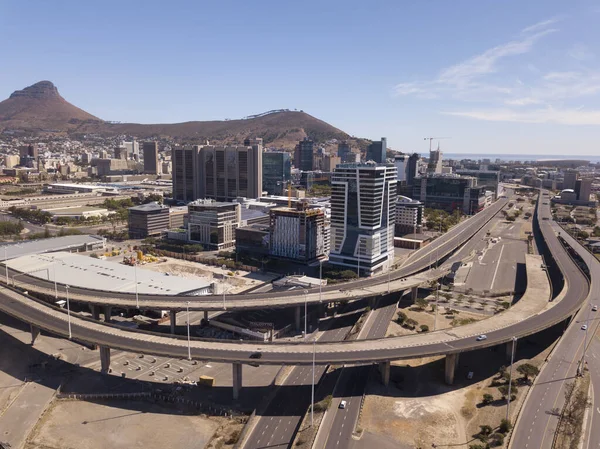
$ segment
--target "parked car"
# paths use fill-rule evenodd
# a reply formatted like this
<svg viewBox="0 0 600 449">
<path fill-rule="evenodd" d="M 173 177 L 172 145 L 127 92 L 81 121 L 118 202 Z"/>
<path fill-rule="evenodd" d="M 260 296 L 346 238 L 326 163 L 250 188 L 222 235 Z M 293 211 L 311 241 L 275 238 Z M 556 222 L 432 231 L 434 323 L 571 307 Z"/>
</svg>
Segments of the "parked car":
<svg viewBox="0 0 600 449">
<path fill-rule="evenodd" d="M 583 330 L 587 330 L 588 326 L 584 324 L 581 328 Z"/>
<path fill-rule="evenodd" d="M 592 310 L 593 311 L 598 311 L 598 307 L 597 305 L 593 305 Z"/>
</svg>

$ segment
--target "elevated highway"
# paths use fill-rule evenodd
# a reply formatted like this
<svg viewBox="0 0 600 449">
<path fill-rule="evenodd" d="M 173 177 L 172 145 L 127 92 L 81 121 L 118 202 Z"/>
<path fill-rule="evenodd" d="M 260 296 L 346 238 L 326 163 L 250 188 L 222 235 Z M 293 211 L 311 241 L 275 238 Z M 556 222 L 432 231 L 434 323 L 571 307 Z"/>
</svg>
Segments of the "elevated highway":
<svg viewBox="0 0 600 449">
<path fill-rule="evenodd" d="M 529 317 L 499 322 L 509 311 L 484 321 L 463 326 L 453 330 L 390 338 L 312 344 L 308 343 L 269 343 L 190 340 L 130 330 L 73 315 L 69 318 L 65 310 L 52 307 L 10 289 L 4 288 L 0 295 L 0 310 L 32 325 L 33 337 L 40 328 L 62 336 L 68 336 L 70 331 L 72 338 L 101 346 L 101 353 L 104 369 L 108 369 L 110 358 L 109 348 L 154 355 L 234 363 L 234 389 L 241 385 L 241 363 L 309 365 L 313 361 L 313 352 L 317 364 L 368 363 L 438 355 L 448 355 L 447 381 L 452 381 L 454 361 L 458 353 L 509 342 L 514 337 L 524 337 L 549 327 L 573 315 L 581 306 L 588 294 L 588 282 L 558 240 L 551 223 L 549 206 L 545 207 L 538 201 L 538 213 L 541 233 L 565 279 L 566 288 L 560 296 L 560 300 Z M 487 333 L 487 340 L 479 342 L 474 338 L 481 333 Z M 534 276 L 533 270 L 528 266 L 528 276 Z"/>
</svg>

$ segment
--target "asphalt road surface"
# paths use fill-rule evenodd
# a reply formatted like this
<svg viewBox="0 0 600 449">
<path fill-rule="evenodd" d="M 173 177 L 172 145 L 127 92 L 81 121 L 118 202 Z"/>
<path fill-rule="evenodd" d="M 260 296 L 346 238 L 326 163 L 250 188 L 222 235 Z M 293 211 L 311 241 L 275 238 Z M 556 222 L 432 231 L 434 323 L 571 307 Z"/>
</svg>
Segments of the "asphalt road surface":
<svg viewBox="0 0 600 449">
<path fill-rule="evenodd" d="M 310 404 L 311 396 L 311 387 L 313 380 L 312 366 L 298 366 L 293 369 L 261 415 L 242 448 L 249 449 L 258 449 L 262 448 L 277 449 L 288 448 L 291 444 L 297 429 Z M 357 319 L 357 315 L 349 315 L 331 319 L 330 328 L 322 333 L 318 340 L 322 342 L 329 341 L 340 341 L 344 339 Z M 315 368 L 314 378 L 315 384 L 318 384 L 327 367 L 318 365 Z"/>
<path fill-rule="evenodd" d="M 553 409 L 562 408 L 564 401 L 564 388 L 566 383 L 574 380 L 584 344 L 585 332 L 581 330 L 582 323 L 586 321 L 588 316 L 588 307 L 583 307 L 575 317 L 557 345 L 542 372 L 536 379 L 518 419 L 518 423 L 511 441 L 510 447 L 516 449 L 534 449 L 551 448 L 558 417 L 549 412 Z M 592 266 L 592 284 L 589 290 L 587 280 L 569 256 L 559 249 L 560 244 L 557 239 L 545 238 L 566 280 L 567 294 L 563 301 L 579 298 L 577 303 L 582 304 L 589 295 L 596 298 L 600 290 L 600 264 L 594 262 Z M 560 232 L 560 228 L 550 220 L 540 220 L 543 232 L 554 233 Z M 549 201 L 541 200 L 541 217 L 550 217 L 550 206 L 542 204 Z M 561 232 L 574 249 L 586 252 L 573 239 Z"/>
</svg>

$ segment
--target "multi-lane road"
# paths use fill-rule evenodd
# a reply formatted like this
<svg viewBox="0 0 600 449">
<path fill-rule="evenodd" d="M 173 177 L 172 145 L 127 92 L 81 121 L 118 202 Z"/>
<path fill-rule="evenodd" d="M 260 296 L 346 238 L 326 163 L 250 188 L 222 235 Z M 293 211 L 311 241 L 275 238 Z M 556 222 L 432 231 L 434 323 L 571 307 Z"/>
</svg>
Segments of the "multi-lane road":
<svg viewBox="0 0 600 449">
<path fill-rule="evenodd" d="M 585 305 L 574 318 L 557 345 L 539 376 L 537 377 L 519 417 L 518 423 L 511 440 L 511 448 L 540 449 L 551 448 L 559 417 L 550 412 L 554 409 L 561 409 L 564 404 L 564 390 L 567 383 L 574 381 L 582 355 L 586 334 L 580 327 L 586 322 L 590 327 L 590 335 L 594 335 L 598 327 L 598 319 L 593 319 L 588 322 L 590 303 L 586 300 Z M 544 232 L 562 236 L 571 247 L 578 253 L 591 269 L 591 286 L 583 274 L 568 255 L 561 256 L 560 245 L 557 239 L 546 238 L 547 243 L 565 278 L 566 296 L 579 298 L 579 304 L 583 304 L 587 297 L 597 303 L 600 292 L 600 264 L 569 235 L 551 220 L 549 201 L 547 196 L 543 194 L 540 199 L 540 225 Z M 593 413 L 593 423 L 590 435 L 589 447 L 600 447 L 600 415 L 594 408 Z M 600 386 L 597 372 L 591 376 L 599 392 Z M 600 365 L 594 360 L 594 366 Z M 544 216 L 549 220 L 543 220 Z"/>
</svg>

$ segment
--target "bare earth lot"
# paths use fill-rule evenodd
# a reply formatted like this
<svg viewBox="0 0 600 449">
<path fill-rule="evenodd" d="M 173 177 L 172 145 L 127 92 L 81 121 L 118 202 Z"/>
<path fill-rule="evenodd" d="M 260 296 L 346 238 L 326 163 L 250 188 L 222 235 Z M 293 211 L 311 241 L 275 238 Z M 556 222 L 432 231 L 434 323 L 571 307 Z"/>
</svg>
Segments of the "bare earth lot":
<svg viewBox="0 0 600 449">
<path fill-rule="evenodd" d="M 217 422 L 197 416 L 177 414 L 175 410 L 147 403 L 128 403 L 128 408 L 113 407 L 109 404 L 103 404 L 80 401 L 58 401 L 53 404 L 36 427 L 29 439 L 26 449 L 42 448 L 47 449 L 129 449 L 133 448 L 156 449 L 162 448 L 195 449 L 205 446 L 218 426 Z"/>
</svg>

